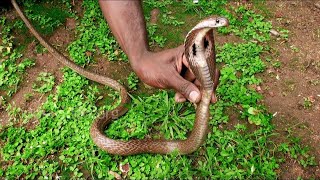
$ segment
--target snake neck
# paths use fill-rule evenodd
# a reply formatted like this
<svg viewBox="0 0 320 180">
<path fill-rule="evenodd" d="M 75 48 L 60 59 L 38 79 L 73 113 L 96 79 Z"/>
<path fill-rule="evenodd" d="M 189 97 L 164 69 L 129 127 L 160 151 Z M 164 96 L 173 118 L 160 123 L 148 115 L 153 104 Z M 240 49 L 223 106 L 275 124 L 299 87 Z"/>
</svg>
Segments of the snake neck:
<svg viewBox="0 0 320 180">
<path fill-rule="evenodd" d="M 196 116 L 193 128 L 189 136 L 181 145 L 178 149 L 181 154 L 187 154 L 191 153 L 195 151 L 202 145 L 205 140 L 208 133 L 209 120 L 210 116 L 210 115 L 209 111 L 211 98 L 213 90 L 202 90 L 202 98 L 199 104 L 197 105 Z"/>
</svg>

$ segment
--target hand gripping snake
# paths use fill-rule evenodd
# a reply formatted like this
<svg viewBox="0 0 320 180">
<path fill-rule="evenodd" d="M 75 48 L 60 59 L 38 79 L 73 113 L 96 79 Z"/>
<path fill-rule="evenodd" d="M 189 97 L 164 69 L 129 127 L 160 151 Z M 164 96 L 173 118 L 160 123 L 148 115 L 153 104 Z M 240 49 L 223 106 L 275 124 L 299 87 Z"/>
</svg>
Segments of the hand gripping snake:
<svg viewBox="0 0 320 180">
<path fill-rule="evenodd" d="M 195 122 L 193 129 L 186 140 L 155 140 L 151 139 L 133 140 L 125 141 L 112 139 L 105 136 L 104 131 L 107 125 L 114 120 L 126 113 L 128 109 L 125 106 L 129 99 L 126 89 L 119 83 L 116 80 L 93 73 L 80 67 L 66 57 L 45 40 L 41 36 L 34 28 L 18 6 L 15 0 L 11 0 L 14 7 L 31 32 L 50 53 L 63 64 L 85 77 L 89 79 L 110 87 L 119 92 L 120 92 L 121 100 L 120 105 L 113 110 L 99 116 L 93 123 L 90 130 L 91 137 L 96 145 L 110 154 L 129 155 L 144 153 L 148 153 L 169 154 L 176 151 L 180 154 L 188 154 L 197 150 L 206 138 L 208 130 L 209 115 L 209 108 L 211 97 L 214 92 L 214 83 L 217 78 L 218 74 L 215 65 L 215 47 L 213 33 L 213 28 L 228 26 L 228 19 L 221 17 L 216 18 L 212 17 L 206 19 L 197 24 L 187 35 L 184 43 L 185 49 L 185 55 L 192 71 L 196 77 L 200 81 L 201 87 L 200 89 L 202 98 L 199 104 L 197 105 Z"/>
</svg>

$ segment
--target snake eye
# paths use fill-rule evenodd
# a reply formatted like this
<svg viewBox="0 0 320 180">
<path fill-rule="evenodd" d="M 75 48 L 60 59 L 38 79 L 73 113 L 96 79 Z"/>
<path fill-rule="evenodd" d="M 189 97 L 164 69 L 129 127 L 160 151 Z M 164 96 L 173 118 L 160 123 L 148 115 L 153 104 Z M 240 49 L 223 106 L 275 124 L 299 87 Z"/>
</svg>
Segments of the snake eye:
<svg viewBox="0 0 320 180">
<path fill-rule="evenodd" d="M 218 19 L 217 18 L 216 23 L 220 23 L 220 20 Z"/>
</svg>

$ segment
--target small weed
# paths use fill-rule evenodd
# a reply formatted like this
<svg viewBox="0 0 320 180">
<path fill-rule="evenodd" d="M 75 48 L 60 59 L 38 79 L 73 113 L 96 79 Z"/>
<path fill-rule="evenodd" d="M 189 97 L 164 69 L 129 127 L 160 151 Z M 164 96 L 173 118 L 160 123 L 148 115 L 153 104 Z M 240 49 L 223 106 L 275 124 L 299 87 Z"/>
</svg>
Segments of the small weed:
<svg viewBox="0 0 320 180">
<path fill-rule="evenodd" d="M 157 8 L 163 8 L 169 5 L 171 5 L 174 3 L 170 0 L 165 0 L 161 1 L 153 0 L 145 0 L 144 3 L 146 5 L 150 7 Z"/>
<path fill-rule="evenodd" d="M 135 73 L 133 72 L 131 72 L 127 79 L 128 86 L 130 90 L 137 90 L 137 85 L 138 87 L 139 80 Z"/>
<path fill-rule="evenodd" d="M 291 92 L 294 91 L 294 90 L 296 86 L 296 85 L 295 81 L 291 79 L 286 79 L 288 80 L 284 80 L 284 85 L 285 89 L 287 92 Z"/>
<path fill-rule="evenodd" d="M 25 101 L 28 102 L 31 100 L 32 100 L 33 96 L 33 94 L 31 93 L 27 93 L 25 94 L 24 95 Z"/>
<path fill-rule="evenodd" d="M 22 111 L 21 108 L 12 106 L 11 104 L 8 104 L 7 108 L 6 106 L 6 111 L 7 111 L 11 120 L 16 121 L 18 120 L 19 116 L 20 115 Z"/>
<path fill-rule="evenodd" d="M 35 51 L 37 54 L 42 54 L 48 52 L 47 49 L 40 44 L 38 44 L 37 46 L 36 44 Z"/>
<path fill-rule="evenodd" d="M 316 34 L 317 38 L 320 38 L 320 28 L 316 30 Z"/>
<path fill-rule="evenodd" d="M 155 35 L 154 40 L 159 46 L 159 47 L 163 48 L 167 39 L 162 36 L 156 36 Z"/>
<path fill-rule="evenodd" d="M 304 109 L 310 109 L 312 106 L 312 102 L 310 98 L 308 97 L 306 98 L 304 98 L 303 105 Z"/>
<path fill-rule="evenodd" d="M 13 25 L 13 27 L 18 28 L 16 29 L 21 29 L 26 28 L 24 22 L 23 21 L 19 19 L 20 20 L 16 20 Z"/>
<path fill-rule="evenodd" d="M 59 2 L 55 1 L 55 6 L 53 7 L 48 8 L 46 3 L 50 3 L 50 1 L 37 3 L 30 1 L 25 1 L 24 4 L 25 8 L 26 7 L 25 11 L 27 16 L 31 20 L 35 27 L 41 34 L 48 35 L 52 34 L 54 30 L 65 22 L 66 18 L 72 16 L 69 12 L 62 9 L 63 6 L 60 7 L 58 6 L 62 4 Z"/>
<path fill-rule="evenodd" d="M 41 93 L 46 93 L 52 90 L 54 85 L 55 78 L 54 77 L 51 73 L 43 72 L 41 72 L 37 78 L 35 83 L 34 83 L 32 87 L 34 91 Z"/>
<path fill-rule="evenodd" d="M 175 17 L 165 14 L 163 15 L 161 20 L 164 25 L 170 25 L 177 26 L 182 25 L 185 23 L 181 21 L 178 21 Z"/>
<path fill-rule="evenodd" d="M 90 12 L 84 14 L 83 18 L 81 18 L 80 23 L 76 30 L 77 35 L 77 39 L 69 45 L 68 50 L 72 59 L 78 64 L 83 65 L 88 63 L 92 61 L 94 56 L 98 54 L 98 52 L 103 55 L 107 56 L 108 60 L 113 61 L 118 60 L 122 60 L 127 61 L 127 57 L 123 51 L 121 50 L 119 45 L 112 35 L 110 30 L 102 14 L 98 3 L 96 3 L 91 0 L 83 2 L 83 7 L 90 9 Z M 88 53 L 92 54 L 92 56 L 87 56 Z"/>
<path fill-rule="evenodd" d="M 291 45 L 290 48 L 293 52 L 297 52 L 296 53 L 300 51 L 299 48 L 293 45 Z"/>
<path fill-rule="evenodd" d="M 31 67 L 35 64 L 33 60 L 26 58 L 19 63 L 19 61 L 22 55 L 19 51 L 13 48 L 13 37 L 11 34 L 14 28 L 8 24 L 10 23 L 3 17 L 0 22 L 0 63 L 0 92 L 5 92 L 3 93 L 10 97 L 18 90 L 18 86 L 22 79 L 22 76 L 27 68 Z"/>
<path fill-rule="evenodd" d="M 2 90 L 6 91 L 8 96 L 10 96 L 17 91 L 18 86 L 21 81 L 22 77 L 22 75 L 28 67 L 30 67 L 34 65 L 34 61 L 30 59 L 26 59 L 20 63 L 18 64 L 16 63 L 17 61 L 22 55 L 15 51 L 11 52 L 13 53 L 10 52 L 7 54 L 11 56 L 7 56 L 3 57 L 6 58 L 0 65 L 0 80 L 1 78 L 0 85 L 0 90 Z"/>
<path fill-rule="evenodd" d="M 289 32 L 291 31 L 285 29 L 281 29 L 279 30 L 280 34 L 280 37 L 286 40 L 288 40 L 289 36 Z"/>
<path fill-rule="evenodd" d="M 312 79 L 314 80 L 309 80 L 309 83 L 314 86 L 316 86 L 320 84 L 320 80 L 318 79 Z"/>
<path fill-rule="evenodd" d="M 3 110 L 5 108 L 6 102 L 3 96 L 0 96 L 0 110 Z M 1 127 L 0 129 L 1 131 Z"/>
<path fill-rule="evenodd" d="M 282 61 L 278 61 L 278 60 L 274 62 L 273 61 L 272 66 L 275 68 L 280 68 L 282 63 L 280 62 Z"/>
<path fill-rule="evenodd" d="M 156 34 L 158 27 L 157 25 L 152 24 L 148 24 L 147 27 L 147 29 L 150 41 L 149 40 L 149 45 L 152 47 L 158 45 L 160 47 L 164 47 L 165 44 L 167 40 L 165 37 L 158 35 L 156 35 Z"/>
<path fill-rule="evenodd" d="M 303 166 L 304 167 L 317 165 L 316 160 L 315 162 L 315 157 L 310 155 L 309 153 L 309 149 L 310 148 L 301 146 L 301 140 L 297 137 L 295 137 L 291 135 L 289 135 L 288 138 L 290 142 L 288 143 L 283 143 L 278 147 L 278 151 L 282 152 L 288 155 L 293 159 L 297 160 L 299 164 Z"/>
</svg>

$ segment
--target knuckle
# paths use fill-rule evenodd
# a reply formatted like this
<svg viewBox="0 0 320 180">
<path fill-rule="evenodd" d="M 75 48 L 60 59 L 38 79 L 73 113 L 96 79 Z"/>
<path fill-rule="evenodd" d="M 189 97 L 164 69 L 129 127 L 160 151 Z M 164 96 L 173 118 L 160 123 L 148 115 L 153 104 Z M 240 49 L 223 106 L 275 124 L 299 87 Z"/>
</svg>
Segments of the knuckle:
<svg viewBox="0 0 320 180">
<path fill-rule="evenodd" d="M 181 83 L 182 84 L 178 87 L 178 91 L 185 95 L 190 91 L 190 83 L 188 82 L 185 82 Z"/>
</svg>

